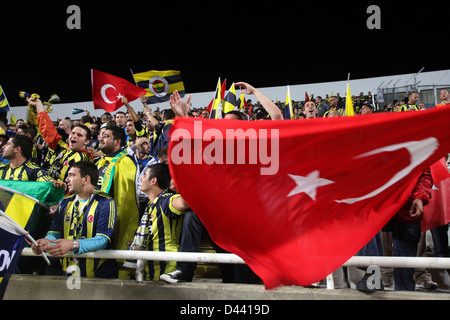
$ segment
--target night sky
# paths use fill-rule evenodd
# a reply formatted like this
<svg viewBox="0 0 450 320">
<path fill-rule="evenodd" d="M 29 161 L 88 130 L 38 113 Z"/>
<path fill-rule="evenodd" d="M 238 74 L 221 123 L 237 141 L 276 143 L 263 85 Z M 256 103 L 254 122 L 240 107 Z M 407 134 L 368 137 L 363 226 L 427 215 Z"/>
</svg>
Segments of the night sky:
<svg viewBox="0 0 450 320">
<path fill-rule="evenodd" d="M 2 49 L 0 53 L 0 82 L 12 106 L 26 104 L 18 95 L 19 91 L 38 92 L 44 100 L 56 92 L 64 103 L 91 101 L 90 69 L 96 69 L 133 81 L 130 70 L 141 72 L 152 70 L 181 70 L 187 92 L 215 91 L 218 76 L 231 82 L 246 81 L 257 87 L 275 86 L 344 80 L 350 72 L 353 79 L 418 72 L 423 66 L 428 71 L 448 69 L 449 35 L 448 13 L 450 4 L 430 3 L 418 5 L 401 1 L 364 1 L 332 4 L 316 1 L 306 4 L 302 1 L 276 1 L 265 3 L 250 1 L 219 2 L 214 1 L 125 1 L 120 4 L 112 1 L 69 2 L 59 1 L 52 6 L 44 5 L 39 2 L 31 3 L 15 2 L 2 9 Z M 372 3 L 381 8 L 381 30 L 369 30 L 365 24 L 370 15 L 365 12 Z M 81 30 L 70 30 L 65 26 L 70 14 L 66 13 L 67 7 L 74 4 L 81 8 Z"/>
</svg>

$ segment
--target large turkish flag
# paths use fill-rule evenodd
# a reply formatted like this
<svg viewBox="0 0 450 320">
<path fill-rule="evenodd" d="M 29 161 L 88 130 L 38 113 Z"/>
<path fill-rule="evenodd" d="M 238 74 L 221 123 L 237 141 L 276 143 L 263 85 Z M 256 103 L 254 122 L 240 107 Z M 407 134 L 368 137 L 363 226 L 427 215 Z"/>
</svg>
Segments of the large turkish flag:
<svg viewBox="0 0 450 320">
<path fill-rule="evenodd" d="M 142 93 L 145 94 L 145 90 L 133 84 L 122 78 L 118 77 L 96 70 L 91 70 L 92 94 L 95 109 L 102 109 L 108 112 L 113 112 L 123 107 L 122 98 L 124 95 L 130 102 L 139 98 Z"/>
<path fill-rule="evenodd" d="M 282 285 L 309 285 L 326 277 L 361 249 L 390 219 L 407 200 L 420 174 L 450 151 L 450 108 L 416 112 L 391 113 L 340 118 L 282 121 L 254 121 L 177 119 L 174 125 L 169 153 L 171 172 L 179 192 L 204 223 L 214 241 L 223 248 L 241 257 L 264 282 L 267 290 Z"/>
</svg>

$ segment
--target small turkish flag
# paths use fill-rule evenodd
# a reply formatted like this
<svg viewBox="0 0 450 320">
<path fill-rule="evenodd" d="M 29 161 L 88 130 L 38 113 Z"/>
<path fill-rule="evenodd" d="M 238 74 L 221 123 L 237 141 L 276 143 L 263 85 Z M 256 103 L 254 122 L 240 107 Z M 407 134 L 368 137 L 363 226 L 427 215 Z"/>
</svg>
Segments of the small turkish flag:
<svg viewBox="0 0 450 320">
<path fill-rule="evenodd" d="M 343 264 L 372 239 L 407 201 L 421 173 L 450 151 L 450 108 L 427 111 L 365 115 L 354 117 L 281 121 L 253 121 L 177 119 L 173 127 L 169 152 L 171 173 L 179 192 L 204 224 L 212 238 L 220 247 L 241 257 L 264 282 L 267 290 L 282 285 L 309 285 L 323 279 Z"/>
<path fill-rule="evenodd" d="M 108 112 L 113 112 L 123 107 L 122 98 L 124 95 L 130 102 L 139 98 L 143 92 L 145 95 L 145 90 L 129 82 L 122 78 L 118 77 L 96 70 L 91 70 L 92 90 L 93 101 L 95 109 L 102 109 Z"/>
</svg>

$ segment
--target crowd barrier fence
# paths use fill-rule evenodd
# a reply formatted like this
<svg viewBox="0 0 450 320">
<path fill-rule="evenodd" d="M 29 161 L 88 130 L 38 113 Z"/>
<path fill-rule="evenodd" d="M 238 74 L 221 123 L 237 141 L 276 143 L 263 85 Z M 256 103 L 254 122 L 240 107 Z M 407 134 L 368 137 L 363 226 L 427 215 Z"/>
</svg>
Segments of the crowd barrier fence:
<svg viewBox="0 0 450 320">
<path fill-rule="evenodd" d="M 99 250 L 99 251 L 83 254 L 76 257 L 79 258 L 89 258 L 106 259 L 129 260 L 160 261 L 194 262 L 201 264 L 245 264 L 244 260 L 235 254 L 215 253 L 196 253 L 174 252 L 139 251 L 117 250 Z M 376 266 L 380 268 L 386 267 L 397 268 L 414 268 L 437 269 L 450 269 L 450 258 L 422 257 L 405 257 L 383 256 L 354 256 L 342 265 L 348 267 L 363 267 Z M 334 289 L 333 277 L 330 275 L 326 277 L 328 289 Z M 23 256 L 32 256 L 39 257 L 34 254 L 30 248 L 25 248 L 22 253 Z M 72 252 L 66 256 L 73 256 Z"/>
</svg>

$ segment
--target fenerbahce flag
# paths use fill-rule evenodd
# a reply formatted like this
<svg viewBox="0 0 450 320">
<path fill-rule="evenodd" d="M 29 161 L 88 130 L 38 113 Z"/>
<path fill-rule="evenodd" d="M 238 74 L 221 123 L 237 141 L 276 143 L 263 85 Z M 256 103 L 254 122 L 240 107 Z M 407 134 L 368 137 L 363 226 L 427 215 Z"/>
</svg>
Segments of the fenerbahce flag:
<svg viewBox="0 0 450 320">
<path fill-rule="evenodd" d="M 170 95 L 177 90 L 183 98 L 185 94 L 185 89 L 183 81 L 181 75 L 180 71 L 170 70 L 167 71 L 151 71 L 140 73 L 134 74 L 135 80 L 138 86 L 146 91 L 147 103 L 148 104 L 162 103 L 170 100 Z"/>
<path fill-rule="evenodd" d="M 177 119 L 173 128 L 169 152 L 171 172 L 179 192 L 203 222 L 212 238 L 220 247 L 241 257 L 264 282 L 267 290 L 283 285 L 295 285 L 306 286 L 324 279 L 359 251 L 386 224 L 408 199 L 420 174 L 450 151 L 450 107 L 420 112 L 389 113 L 354 117 L 280 121 L 256 121 Z"/>
</svg>

